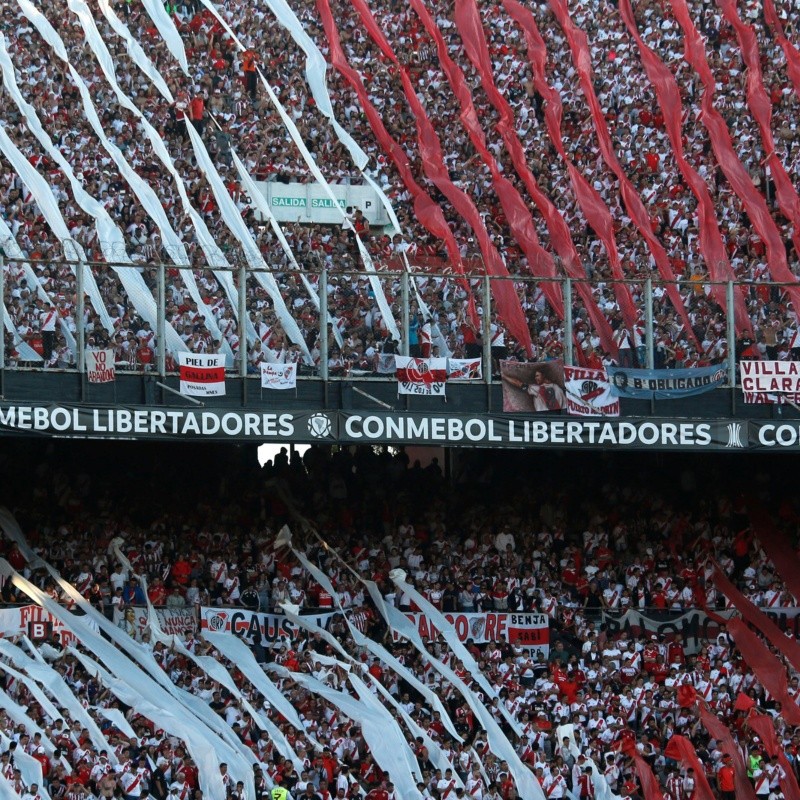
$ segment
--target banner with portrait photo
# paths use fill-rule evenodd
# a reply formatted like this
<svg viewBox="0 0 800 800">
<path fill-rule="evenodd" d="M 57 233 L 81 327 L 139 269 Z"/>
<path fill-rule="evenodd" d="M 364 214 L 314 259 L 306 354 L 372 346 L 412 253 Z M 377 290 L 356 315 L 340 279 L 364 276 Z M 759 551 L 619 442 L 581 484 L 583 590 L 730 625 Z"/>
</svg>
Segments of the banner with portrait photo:
<svg viewBox="0 0 800 800">
<path fill-rule="evenodd" d="M 540 362 L 530 362 L 500 361 L 500 367 L 503 390 L 503 411 L 515 413 L 538 413 L 564 410 L 567 406 L 563 361 L 559 360 Z"/>
<path fill-rule="evenodd" d="M 568 414 L 576 416 L 591 416 L 618 417 L 620 413 L 620 399 L 614 395 L 605 370 L 564 366 L 564 372 Z"/>
</svg>

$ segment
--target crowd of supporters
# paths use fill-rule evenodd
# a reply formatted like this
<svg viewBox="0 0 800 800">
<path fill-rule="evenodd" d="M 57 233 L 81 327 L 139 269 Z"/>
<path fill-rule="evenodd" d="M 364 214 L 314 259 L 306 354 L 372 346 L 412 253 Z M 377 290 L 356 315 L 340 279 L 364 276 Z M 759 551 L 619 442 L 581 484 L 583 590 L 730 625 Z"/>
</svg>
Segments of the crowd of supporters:
<svg viewBox="0 0 800 800">
<path fill-rule="evenodd" d="M 404 640 L 395 641 L 354 573 L 377 582 L 386 602 L 412 613 L 415 605 L 388 577 L 397 567 L 436 608 L 447 611 L 535 611 L 549 616 L 550 650 L 547 659 L 506 643 L 466 644 L 499 699 L 489 698 L 442 639 L 428 644 L 433 656 L 454 670 L 482 699 L 548 797 L 595 797 L 587 766 L 594 762 L 615 795 L 646 798 L 632 760 L 633 747 L 646 761 L 672 800 L 696 798 L 699 776 L 664 752 L 674 734 L 689 737 L 718 796 L 730 797 L 731 764 L 722 744 L 701 723 L 696 709 L 679 704 L 679 688 L 688 684 L 732 733 L 758 797 L 780 797 L 788 775 L 749 724 L 741 697 L 767 716 L 795 778 L 800 772 L 800 737 L 725 633 L 697 643 L 611 624 L 627 609 L 639 609 L 652 619 L 670 619 L 703 605 L 720 611 L 730 604 L 711 582 L 713 557 L 753 602 L 765 608 L 797 606 L 780 578 L 796 559 L 797 505 L 791 494 L 771 510 L 786 538 L 786 564 L 774 565 L 764 553 L 748 513 L 750 503 L 777 496 L 786 479 L 766 465 L 755 465 L 747 485 L 709 494 L 707 488 L 725 485 L 723 463 L 666 459 L 659 469 L 672 480 L 654 483 L 651 460 L 625 462 L 605 456 L 460 455 L 445 477 L 438 462 L 411 464 L 406 453 L 311 449 L 302 457 L 284 451 L 258 475 L 231 452 L 207 451 L 216 468 L 203 474 L 188 450 L 176 452 L 174 465 L 153 462 L 151 448 L 116 455 L 102 470 L 75 469 L 59 444 L 38 464 L 32 454 L 9 451 L 2 466 L 9 476 L 7 498 L 29 497 L 10 504 L 31 547 L 122 628 L 147 645 L 170 679 L 209 703 L 257 757 L 256 788 L 265 797 L 270 783 L 280 783 L 296 797 L 398 797 L 366 743 L 359 723 L 289 679 L 274 680 L 303 718 L 304 731 L 297 731 L 250 686 L 245 695 L 282 730 L 299 759 L 289 759 L 230 692 L 127 617 L 127 608 L 142 609 L 145 585 L 152 604 L 173 607 L 243 604 L 280 613 L 283 601 L 314 611 L 332 609 L 332 599 L 287 549 L 274 546 L 281 525 L 290 524 L 296 545 L 330 577 L 354 626 L 386 647 L 441 698 L 464 744 L 451 737 L 438 712 L 403 679 L 353 641 L 340 620 L 329 628 L 351 656 L 395 698 L 453 766 L 449 774 L 422 740 L 403 729 L 419 765 L 422 798 L 496 800 L 518 797 L 514 780 L 465 698 Z M 54 637 L 42 651 L 97 720 L 120 761 L 116 768 L 71 722 L 52 719 L 22 681 L 5 676 L 5 690 L 59 750 L 54 753 L 6 708 L 0 712 L 0 727 L 12 745 L 0 768 L 22 796 L 38 794 L 13 771 L 16 747 L 41 760 L 50 797 L 199 797 L 197 767 L 181 743 L 123 704 Z M 340 655 L 317 636 L 301 635 L 253 645 L 259 662 L 315 676 L 336 689 L 347 688 L 347 673 L 329 660 Z M 54 599 L 72 605 L 48 573 L 7 542 L 4 557 Z M 195 654 L 213 656 L 243 685 L 245 679 L 197 632 L 186 643 Z M 121 708 L 137 735 L 129 737 L 95 708 Z M 578 459 L 595 484 L 562 480 Z M 7 603 L 28 601 L 18 587 L 6 580 L 2 597 Z M 556 728 L 574 723 L 577 750 L 558 738 Z M 225 782 L 230 800 L 242 798 L 244 789 L 229 778 Z M 298 513 L 310 521 L 328 546 L 303 529 Z M 789 694 L 798 692 L 797 674 L 789 667 Z"/>
<path fill-rule="evenodd" d="M 189 75 L 182 72 L 141 3 L 129 2 L 115 9 L 165 79 L 176 101 L 169 104 L 132 62 L 123 43 L 93 3 L 91 9 L 122 89 L 163 138 L 192 204 L 206 223 L 221 254 L 234 266 L 245 261 L 239 245 L 228 230 L 186 135 L 187 120 L 199 131 L 231 195 L 275 277 L 313 360 L 320 357 L 319 311 L 270 230 L 256 216 L 231 161 L 233 149 L 257 180 L 309 182 L 310 176 L 253 70 L 258 66 L 277 92 L 329 182 L 356 183 L 363 180 L 310 94 L 305 74 L 306 56 L 269 9 L 232 1 L 219 9 L 247 50 L 240 52 L 208 9 L 195 1 L 168 5 L 189 59 Z M 155 295 L 157 263 L 167 263 L 167 319 L 192 351 L 236 353 L 241 345 L 237 303 L 202 252 L 173 179 L 157 159 L 134 114 L 120 105 L 85 40 L 76 15 L 48 2 L 39 9 L 57 27 L 70 62 L 89 86 L 105 132 L 154 191 L 192 259 L 192 276 L 175 268 L 176 259 L 87 122 L 82 100 L 67 69 L 15 3 L 2 7 L 4 36 L 20 89 L 85 189 L 100 201 L 124 233 L 126 251 Z M 652 253 L 629 217 L 616 177 L 600 154 L 596 129 L 565 31 L 555 17 L 556 1 L 531 4 L 531 10 L 547 49 L 546 74 L 535 76 L 522 29 L 499 2 L 479 4 L 495 82 L 513 109 L 515 130 L 539 187 L 566 221 L 597 305 L 614 330 L 614 347 L 634 351 L 644 336 L 644 278 L 656 274 Z M 686 316 L 656 283 L 654 329 L 657 366 L 688 366 L 722 361 L 729 347 L 720 293 L 709 290 L 710 267 L 701 256 L 702 233 L 696 201 L 681 175 L 635 41 L 612 0 L 591 0 L 571 8 L 572 22 L 588 35 L 594 90 L 621 165 L 642 200 L 676 277 Z M 10 94 L 1 88 L 7 133 L 51 186 L 72 238 L 98 266 L 92 270 L 105 308 L 87 303 L 84 319 L 78 321 L 75 271 L 63 262 L 64 246 L 47 226 L 29 191 L 3 158 L 0 214 L 30 264 L 6 262 L 4 297 L 14 331 L 5 331 L 7 361 L 17 363 L 16 345 L 25 340 L 42 352 L 49 366 L 73 366 L 72 334 L 83 325 L 89 347 L 114 346 L 120 367 L 151 369 L 154 340 L 115 270 L 106 264 L 92 219 L 77 203 L 68 182 L 27 128 Z M 785 292 L 764 282 L 772 278 L 765 242 L 718 164 L 701 111 L 704 88 L 683 56 L 685 36 L 668 3 L 638 2 L 633 12 L 642 40 L 657 53 L 678 81 L 683 107 L 682 132 L 687 158 L 711 194 L 726 255 L 737 279 L 756 283 L 741 291 L 751 329 L 740 319 L 738 349 L 745 357 L 791 358 L 798 350 L 796 314 Z M 382 0 L 369 8 L 408 75 L 442 144 L 444 162 L 454 183 L 473 197 L 490 237 L 512 276 L 527 319 L 535 358 L 558 357 L 564 345 L 563 315 L 541 283 L 521 281 L 535 271 L 501 207 L 488 166 L 473 147 L 432 39 L 411 6 Z M 411 194 L 387 153 L 380 146 L 351 85 L 333 68 L 327 75 L 336 115 L 369 156 L 374 177 L 392 200 L 403 233 L 371 229 L 360 213 L 352 219 L 378 266 L 429 268 L 416 287 L 449 351 L 459 357 L 482 331 L 467 302 L 471 292 L 481 307 L 481 280 L 457 281 L 452 254 L 415 219 Z M 317 270 L 327 265 L 331 320 L 342 340 L 330 334 L 331 374 L 374 369 L 375 357 L 391 338 L 351 235 L 337 226 L 286 224 L 283 231 L 311 285 L 318 288 Z M 736 153 L 765 201 L 786 250 L 789 270 L 797 272 L 794 225 L 765 162 L 771 155 L 752 116 L 739 34 L 716 4 L 690 1 L 691 17 L 702 34 L 717 88 L 712 102 L 724 115 Z M 475 232 L 431 183 L 417 148 L 417 131 L 396 68 L 368 34 L 353 4 L 337 0 L 331 5 L 343 48 L 420 186 L 441 204 L 469 270 L 482 270 Z M 771 111 L 776 154 L 793 181 L 798 173 L 797 92 L 777 30 L 753 1 L 738 11 L 755 36 Z M 544 217 L 528 197 L 496 130 L 499 116 L 464 50 L 451 4 L 429 5 L 455 67 L 464 74 L 491 152 L 532 213 L 534 228 L 549 257 L 562 257 Z M 255 371 L 260 360 L 299 360 L 301 348 L 289 339 L 264 288 L 251 274 L 245 282 L 249 363 Z M 557 92 L 563 105 L 562 137 L 567 157 L 609 212 L 612 228 L 603 238 L 589 223 L 575 193 L 572 175 L 551 138 L 540 79 Z M 578 292 L 572 297 L 576 359 L 610 358 Z M 291 4 L 306 31 L 326 56 L 330 53 L 318 6 L 305 0 Z M 500 317 L 492 334 L 513 354 L 524 355 Z M 389 278 L 382 285 L 399 323 L 400 279 Z M 776 11 L 786 31 L 795 31 L 798 11 L 786 2 Z M 630 289 L 613 284 L 612 238 Z M 629 292 L 640 319 L 624 318 L 622 297 Z M 52 328 L 53 310 L 63 322 Z"/>
</svg>

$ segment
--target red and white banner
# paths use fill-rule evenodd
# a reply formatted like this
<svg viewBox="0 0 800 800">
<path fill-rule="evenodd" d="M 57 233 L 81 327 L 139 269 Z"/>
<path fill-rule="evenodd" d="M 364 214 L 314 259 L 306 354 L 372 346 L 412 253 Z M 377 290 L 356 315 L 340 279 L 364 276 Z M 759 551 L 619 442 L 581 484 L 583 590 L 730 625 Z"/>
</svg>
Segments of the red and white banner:
<svg viewBox="0 0 800 800">
<path fill-rule="evenodd" d="M 565 389 L 567 400 L 567 410 L 570 415 L 615 417 L 619 416 L 620 410 L 619 398 L 613 395 L 606 371 L 602 370 L 564 366 Z"/>
<path fill-rule="evenodd" d="M 179 357 L 180 379 L 180 394 L 195 396 L 225 396 L 225 356 L 218 354 L 198 354 L 180 352 Z"/>
<path fill-rule="evenodd" d="M 448 372 L 447 377 L 448 381 L 477 381 L 482 379 L 482 359 L 451 359 L 447 360 L 448 368 Z"/>
<path fill-rule="evenodd" d="M 507 612 L 487 612 L 475 613 L 447 612 L 443 615 L 452 624 L 459 639 L 465 643 L 470 639 L 476 644 L 504 642 L 513 645 L 517 645 L 542 653 L 546 658 L 549 653 L 549 618 L 546 614 Z M 425 642 L 438 640 L 439 631 L 426 614 L 419 612 L 405 614 L 415 624 L 421 637 Z"/>
<path fill-rule="evenodd" d="M 113 349 L 105 349 L 101 350 L 85 350 L 85 363 L 88 383 L 106 383 L 115 381 L 115 358 Z"/>
<path fill-rule="evenodd" d="M 767 399 L 767 395 L 776 393 L 783 394 L 800 394 L 800 362 L 786 361 L 756 361 L 742 360 L 740 364 L 740 376 L 742 389 L 746 394 L 745 402 L 781 402 L 775 400 Z"/>
<path fill-rule="evenodd" d="M 261 370 L 261 387 L 276 390 L 282 390 L 295 389 L 297 385 L 297 364 L 277 364 L 263 363 L 260 368 Z"/>
<path fill-rule="evenodd" d="M 76 638 L 59 620 L 37 605 L 28 605 L 24 606 L 4 608 L 0 609 L 0 638 L 10 638 L 24 633 L 33 641 L 45 641 L 55 635 L 63 646 L 75 642 Z M 89 620 L 87 624 L 92 624 Z"/>
<path fill-rule="evenodd" d="M 395 359 L 398 384 L 398 394 L 445 396 L 445 386 L 447 379 L 447 358 L 437 358 L 423 359 L 396 355 Z"/>
</svg>

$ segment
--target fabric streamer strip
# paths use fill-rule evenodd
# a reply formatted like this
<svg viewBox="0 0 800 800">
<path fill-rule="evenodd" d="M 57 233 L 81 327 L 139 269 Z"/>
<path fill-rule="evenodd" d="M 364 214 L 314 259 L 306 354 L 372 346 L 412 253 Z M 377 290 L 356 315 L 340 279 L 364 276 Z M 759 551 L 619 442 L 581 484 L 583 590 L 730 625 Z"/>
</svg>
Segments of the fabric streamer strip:
<svg viewBox="0 0 800 800">
<path fill-rule="evenodd" d="M 417 788 L 409 768 L 408 758 L 403 753 L 409 749 L 395 721 L 388 729 L 384 717 L 347 693 L 338 691 L 310 676 L 300 673 L 292 672 L 277 664 L 269 664 L 268 668 L 270 672 L 292 680 L 309 691 L 321 697 L 337 708 L 347 717 L 361 726 L 362 733 L 372 756 L 380 768 L 389 774 L 397 789 L 400 797 L 421 800 L 421 794 Z M 402 740 L 403 746 L 400 746 L 398 740 Z"/>
<path fill-rule="evenodd" d="M 767 23 L 773 32 L 784 53 L 786 60 L 787 72 L 794 88 L 796 95 L 800 100 L 800 51 L 787 39 L 781 20 L 776 11 L 773 0 L 763 0 L 763 13 Z"/>
<path fill-rule="evenodd" d="M 159 229 L 163 242 L 173 262 L 182 269 L 181 276 L 190 295 L 199 308 L 203 308 L 204 304 L 191 269 L 191 263 L 182 241 L 172 228 L 160 200 L 150 185 L 135 172 L 117 146 L 112 144 L 106 135 L 90 93 L 84 81 L 69 60 L 63 41 L 50 23 L 29 0 L 17 0 L 20 7 L 42 37 L 65 63 L 82 99 L 85 114 L 95 133 L 136 196 L 145 211 L 154 221 Z M 139 120 L 155 151 L 164 164 L 176 172 L 162 139 L 148 121 L 139 115 Z M 229 366 L 233 366 L 233 354 L 229 345 L 222 335 L 212 314 L 205 314 L 204 322 L 225 355 Z M 113 78 L 112 86 L 121 104 L 125 105 L 124 95 Z M 134 105 L 128 98 L 128 105 Z"/>
<path fill-rule="evenodd" d="M 300 267 L 281 227 L 271 210 L 269 204 L 242 162 L 232 148 L 231 156 L 241 180 L 243 188 L 250 198 L 254 206 L 268 222 L 286 257 L 292 267 L 300 277 L 318 312 L 321 308 L 319 294 L 307 277 L 304 270 Z M 332 324 L 332 331 L 335 339 L 340 348 L 343 346 L 343 338 L 339 324 Z"/>
<path fill-rule="evenodd" d="M 290 34 L 306 55 L 306 79 L 317 107 L 322 114 L 328 119 L 338 139 L 348 151 L 352 160 L 368 184 L 376 193 L 388 216 L 395 231 L 400 232 L 400 225 L 393 207 L 383 191 L 373 179 L 367 170 L 368 156 L 353 139 L 336 119 L 327 86 L 325 76 L 327 65 L 323 56 L 313 40 L 307 35 L 301 22 L 285 0 L 266 0 L 266 4 L 273 13 L 278 21 Z"/>
<path fill-rule="evenodd" d="M 5 39 L 0 32 L 0 68 L 2 72 L 4 85 L 25 119 L 27 125 L 47 154 L 59 167 L 69 181 L 75 200 L 84 212 L 94 219 L 99 243 L 109 264 L 121 261 L 134 265 L 127 253 L 122 232 L 113 221 L 104 206 L 86 192 L 76 177 L 69 163 L 55 146 L 43 127 L 33 106 L 26 102 L 19 89 L 16 79 L 13 65 L 6 47 Z M 153 330 L 157 329 L 157 305 L 137 269 L 114 269 L 141 317 L 150 323 Z M 168 325 L 166 329 L 167 345 L 173 352 L 188 350 L 184 342 L 172 327 Z"/>
<path fill-rule="evenodd" d="M 19 669 L 30 677 L 29 688 L 33 687 L 35 682 L 39 682 L 68 713 L 71 719 L 78 722 L 87 729 L 94 745 L 98 750 L 107 749 L 112 763 L 117 763 L 117 757 L 98 725 L 76 697 L 62 676 L 52 667 L 45 663 L 41 663 L 27 656 L 16 646 L 5 640 L 0 640 L 0 654 L 6 657 Z"/>
<path fill-rule="evenodd" d="M 111 7 L 109 0 L 98 0 L 98 5 L 102 13 L 112 29 L 125 42 L 128 54 L 131 59 L 149 79 L 168 103 L 174 103 L 174 98 L 161 73 L 149 59 L 139 43 L 132 35 L 127 27 L 119 18 Z"/>
<path fill-rule="evenodd" d="M 191 220 L 197 240 L 211 269 L 225 292 L 234 315 L 238 319 L 239 306 L 237 292 L 233 280 L 231 267 L 215 240 L 202 217 L 192 205 L 182 177 L 175 166 L 162 138 L 135 104 L 122 90 L 117 80 L 112 57 L 98 31 L 91 11 L 84 0 L 68 0 L 68 7 L 79 18 L 87 42 L 120 104 L 138 119 L 155 153 L 173 178 L 184 210 Z M 196 286 L 194 275 L 187 272 L 181 272 L 182 277 L 199 309 L 204 306 Z M 256 337 L 255 328 L 247 317 L 245 324 L 247 339 L 252 343 Z"/>
<path fill-rule="evenodd" d="M 751 115 L 757 122 L 766 155 L 766 162 L 775 185 L 775 193 L 781 212 L 792 224 L 792 240 L 796 252 L 800 255 L 800 199 L 790 178 L 775 150 L 775 143 L 771 128 L 773 105 L 764 85 L 760 54 L 756 35 L 752 26 L 743 22 L 733 0 L 717 0 L 725 18 L 732 26 L 736 34 L 744 62 L 747 68 L 746 77 L 746 96 Z"/>
<path fill-rule="evenodd" d="M 697 800 L 716 800 L 706 777 L 705 770 L 690 740 L 681 735 L 673 735 L 667 744 L 664 753 L 667 757 L 684 764 L 694 770 L 695 790 L 693 797 Z"/>
<path fill-rule="evenodd" d="M 191 122 L 187 118 L 186 128 L 198 163 L 213 193 L 223 220 L 242 248 L 251 268 L 251 272 L 267 292 L 272 301 L 275 312 L 290 340 L 299 347 L 308 365 L 314 363 L 299 326 L 288 310 L 279 286 L 252 237 L 241 215 L 208 153 L 204 143 Z"/>
<path fill-rule="evenodd" d="M 514 115 L 509 105 L 495 85 L 491 60 L 477 8 L 474 3 L 456 2 L 454 18 L 468 58 L 480 76 L 481 84 L 490 101 L 502 118 L 498 129 L 505 133 L 504 142 L 510 135 L 516 138 Z M 567 167 L 580 206 L 587 220 L 597 233 L 607 252 L 613 276 L 620 282 L 625 278 L 616 243 L 612 216 L 599 194 L 577 170 L 568 158 L 562 144 L 559 152 Z M 412 6 L 422 18 L 426 28 L 435 38 L 442 66 L 449 61 L 446 45 L 438 28 L 421 0 L 412 0 Z M 636 325 L 637 314 L 630 288 L 626 283 L 614 283 L 614 290 L 625 321 L 631 329 Z M 553 142 L 558 149 L 561 140 L 560 132 Z M 448 74 L 454 70 L 448 67 Z M 464 85 L 463 74 L 460 81 Z"/>
<path fill-rule="evenodd" d="M 338 594 L 329 578 L 298 549 L 294 547 L 288 526 L 284 526 L 276 539 L 275 548 L 288 547 L 302 565 L 331 597 L 341 612 L 351 635 L 358 646 L 363 647 L 393 670 L 425 699 L 433 710 L 438 711 L 445 727 L 450 735 L 459 743 L 463 740 L 452 721 L 448 711 L 437 694 L 416 677 L 409 669 L 381 645 L 361 633 L 350 621 L 345 612 Z M 300 516 L 301 523 L 310 528 L 309 523 Z"/>
<path fill-rule="evenodd" d="M 701 722 L 708 732 L 716 741 L 718 749 L 731 757 L 735 773 L 735 787 L 737 800 L 756 800 L 756 795 L 753 785 L 748 778 L 746 766 L 740 748 L 734 740 L 730 730 L 715 714 L 711 712 L 705 702 L 700 701 L 698 705 Z"/>
<path fill-rule="evenodd" d="M 422 3 L 411 3 L 429 35 L 434 39 L 442 68 L 461 107 L 460 119 L 472 142 L 490 173 L 494 190 L 500 202 L 511 230 L 527 258 L 533 272 L 539 271 L 536 267 L 551 258 L 540 244 L 531 213 L 516 187 L 503 174 L 494 155 L 488 149 L 485 135 L 472 99 L 472 95 L 462 72 L 449 56 L 446 44 L 436 24 Z M 384 51 L 388 50 L 395 65 L 399 68 L 400 63 L 366 5 L 363 1 L 354 3 L 369 33 Z M 333 29 L 329 37 L 335 39 L 338 46 L 338 33 Z M 328 0 L 320 0 L 320 4 L 324 3 L 329 14 Z M 506 298 L 501 291 L 499 299 L 505 302 Z M 554 263 L 551 274 L 555 274 Z"/>
<path fill-rule="evenodd" d="M 179 64 L 185 75 L 190 75 L 183 41 L 172 19 L 161 2 L 157 0 L 141 0 L 143 6 L 152 20 L 170 52 Z"/>
<path fill-rule="evenodd" d="M 800 787 L 792 764 L 789 763 L 783 744 L 777 738 L 774 722 L 771 716 L 758 712 L 755 708 L 751 708 L 746 719 L 746 723 L 760 738 L 770 758 L 777 755 L 779 763 L 783 769 L 784 775 L 780 782 L 780 786 L 786 800 L 800 800 Z"/>
<path fill-rule="evenodd" d="M 770 617 L 753 604 L 744 594 L 739 591 L 723 572 L 715 561 L 712 580 L 717 589 L 725 595 L 733 604 L 736 609 L 748 623 L 761 632 L 787 659 L 796 670 L 800 671 L 800 644 L 794 639 L 787 636 Z"/>
<path fill-rule="evenodd" d="M 7 257 L 22 265 L 28 286 L 35 292 L 38 298 L 46 302 L 52 301 L 42 286 L 38 277 L 31 266 L 25 254 L 20 247 L 4 219 L 0 215 L 0 245 Z M 71 352 L 76 353 L 76 343 L 66 320 L 59 315 L 59 323 L 61 331 Z M 36 355 L 40 361 L 41 356 Z"/>
<path fill-rule="evenodd" d="M 500 254 L 491 239 L 479 211 L 468 194 L 454 184 L 445 163 L 440 140 L 416 92 L 406 67 L 401 66 L 399 72 L 408 104 L 415 119 L 418 146 L 420 150 L 423 170 L 430 181 L 438 188 L 473 231 L 484 259 L 484 267 L 490 276 L 504 279 L 493 282 L 492 289 L 498 311 L 510 333 L 525 349 L 529 355 L 532 351 L 530 331 L 512 281 L 507 280 L 509 274 Z"/>
<path fill-rule="evenodd" d="M 4 127 L 0 124 L 0 149 L 32 194 L 47 223 L 57 238 L 61 240 L 64 247 L 64 255 L 69 259 L 78 262 L 78 266 L 71 264 L 70 268 L 74 275 L 79 268 L 82 272 L 85 290 L 90 298 L 92 306 L 109 335 L 114 333 L 114 325 L 102 300 L 99 289 L 92 273 L 86 262 L 85 254 L 80 246 L 71 239 L 71 235 L 48 182 L 24 156 L 7 134 Z"/>
<path fill-rule="evenodd" d="M 472 655 L 460 640 L 452 623 L 447 620 L 444 614 L 411 585 L 406 582 L 406 572 L 400 569 L 392 569 L 389 574 L 389 578 L 399 591 L 408 596 L 411 600 L 431 621 L 443 637 L 453 653 L 462 663 L 487 696 L 494 699 L 499 696 L 496 690 L 489 683 Z M 500 710 L 507 722 L 517 735 L 521 735 L 521 727 L 518 721 L 512 717 L 504 703 L 500 703 Z"/>
<path fill-rule="evenodd" d="M 566 4 L 561 0 L 551 0 L 551 6 L 567 38 L 583 92 L 587 100 L 594 124 L 595 134 L 603 159 L 617 178 L 624 207 L 649 249 L 660 275 L 667 282 L 666 290 L 674 308 L 683 321 L 688 336 L 696 341 L 667 253 L 653 231 L 650 215 L 620 163 L 612 144 L 606 119 L 595 92 L 586 34 L 573 24 Z M 523 29 L 531 63 L 541 88 L 547 84 L 545 116 L 550 128 L 550 116 L 557 113 L 559 133 L 561 128 L 561 97 L 546 82 L 547 51 L 533 14 L 514 0 L 504 0 L 503 5 Z M 473 20 L 473 25 L 480 23 L 475 0 L 460 0 L 456 5 L 456 23 L 462 17 L 458 8 L 464 9 L 467 16 Z M 488 50 L 483 49 L 481 57 L 488 58 Z"/>
<path fill-rule="evenodd" d="M 477 325 L 479 322 L 471 287 L 464 277 L 465 270 L 460 249 L 441 208 L 417 181 L 410 166 L 406 152 L 387 130 L 381 116 L 371 101 L 360 74 L 350 66 L 344 54 L 336 27 L 332 21 L 332 15 L 324 7 L 319 10 L 328 39 L 330 55 L 333 65 L 354 91 L 359 101 L 373 132 L 384 151 L 392 161 L 412 199 L 416 218 L 425 229 L 443 243 L 451 264 L 451 269 L 456 273 L 458 282 L 469 298 L 467 311 L 473 324 Z M 385 42 L 384 53 L 396 63 L 396 57 L 378 28 L 378 34 L 381 38 L 378 43 Z M 560 308 L 563 303 L 559 301 L 554 307 Z M 368 23 L 366 28 L 375 36 Z"/>
<path fill-rule="evenodd" d="M 288 114 L 259 67 L 258 74 L 267 95 L 312 175 L 331 201 L 333 210 L 339 213 L 344 227 L 353 234 L 358 250 L 377 303 L 390 335 L 395 341 L 400 342 L 401 336 L 373 262 L 359 235 L 355 230 L 349 217 L 343 212 L 331 187 L 323 175 L 294 122 Z M 213 14 L 240 49 L 245 49 L 225 20 L 218 13 L 209 0 L 201 0 Z"/>
<path fill-rule="evenodd" d="M 797 284 L 797 278 L 789 267 L 784 242 L 763 196 L 755 187 L 748 171 L 737 155 L 725 120 L 714 104 L 716 81 L 707 61 L 704 41 L 693 21 L 685 0 L 670 0 L 672 11 L 684 34 L 684 59 L 697 72 L 705 89 L 702 96 L 700 120 L 706 128 L 717 162 L 734 191 L 741 201 L 755 230 L 764 243 L 772 279 L 789 284 L 786 289 L 796 308 L 800 308 L 800 288 Z"/>
<path fill-rule="evenodd" d="M 656 53 L 646 45 L 638 31 L 629 0 L 619 0 L 620 15 L 638 47 L 645 71 L 651 83 L 665 122 L 666 131 L 681 175 L 697 200 L 698 244 L 712 282 L 710 289 L 715 301 L 722 309 L 727 308 L 727 298 L 723 282 L 735 279 L 719 226 L 715 206 L 705 181 L 690 164 L 685 155 L 681 129 L 683 113 L 680 90 L 674 75 Z M 752 335 L 752 327 L 742 293 L 736 292 L 734 298 L 736 331 L 749 331 Z"/>
</svg>

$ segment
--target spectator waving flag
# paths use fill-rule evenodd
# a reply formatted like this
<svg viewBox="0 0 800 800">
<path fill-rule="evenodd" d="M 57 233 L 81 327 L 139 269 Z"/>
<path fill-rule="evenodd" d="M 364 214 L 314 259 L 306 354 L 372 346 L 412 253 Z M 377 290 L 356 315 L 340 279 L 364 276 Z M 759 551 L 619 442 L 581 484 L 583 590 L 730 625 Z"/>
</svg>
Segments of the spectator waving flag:
<svg viewBox="0 0 800 800">
<path fill-rule="evenodd" d="M 445 384 L 447 380 L 447 359 L 441 358 L 424 359 L 407 357 L 397 355 L 395 359 L 397 369 L 396 374 L 398 381 L 398 394 L 445 396 Z"/>
</svg>

